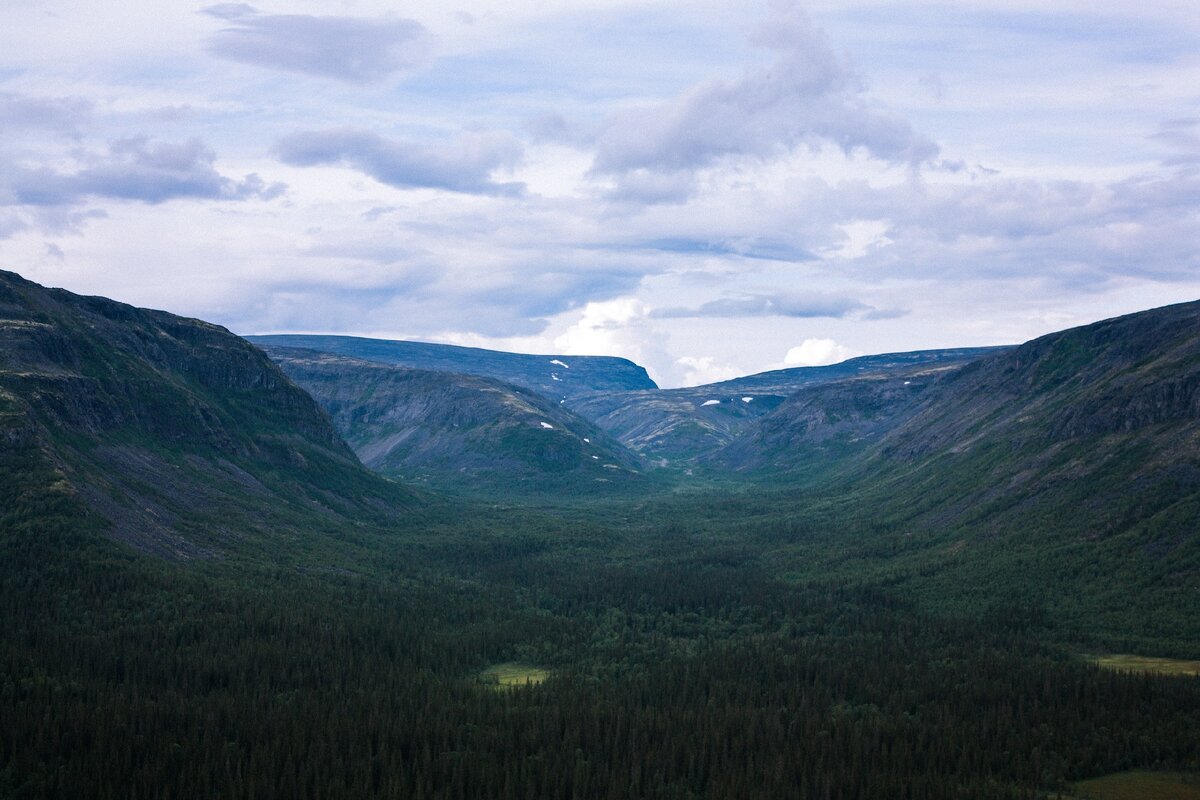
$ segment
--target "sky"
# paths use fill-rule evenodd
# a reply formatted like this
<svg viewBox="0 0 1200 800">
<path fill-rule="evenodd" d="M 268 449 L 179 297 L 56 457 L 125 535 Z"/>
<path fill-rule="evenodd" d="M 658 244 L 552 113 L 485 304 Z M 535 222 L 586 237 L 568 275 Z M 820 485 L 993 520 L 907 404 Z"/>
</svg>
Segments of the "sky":
<svg viewBox="0 0 1200 800">
<path fill-rule="evenodd" d="M 824 364 L 861 354 L 1020 342 L 1055 330 L 1200 296 L 1200 17 L 1192 0 L 974 0 L 948 1 L 620 0 L 348 0 L 224 3 L 4 0 L 0 5 L 0 266 L 38 282 L 217 322 L 240 334 L 306 332 L 424 340 L 536 353 L 618 355 L 639 362 L 661 386 L 693 385 L 780 367 Z"/>
</svg>

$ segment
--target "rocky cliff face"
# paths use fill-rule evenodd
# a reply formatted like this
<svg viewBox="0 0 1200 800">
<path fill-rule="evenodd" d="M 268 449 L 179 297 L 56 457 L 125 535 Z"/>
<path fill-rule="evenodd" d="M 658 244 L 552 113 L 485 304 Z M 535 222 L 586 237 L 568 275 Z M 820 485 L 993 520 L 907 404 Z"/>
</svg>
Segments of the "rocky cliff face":
<svg viewBox="0 0 1200 800">
<path fill-rule="evenodd" d="M 290 335 L 246 337 L 258 345 L 300 348 L 404 367 L 492 378 L 536 391 L 551 401 L 571 400 L 583 394 L 657 388 L 643 368 L 626 359 L 597 356 L 531 355 L 419 342 L 381 340 L 338 336 Z"/>
<path fill-rule="evenodd" d="M 366 466 L 384 474 L 441 487 L 533 492 L 573 489 L 588 490 L 611 488 L 636 478 L 638 462 L 635 456 L 587 421 L 533 391 L 490 378 L 408 368 L 289 347 L 266 346 L 267 353 L 294 380 L 317 399 Z"/>
<path fill-rule="evenodd" d="M 284 512 L 336 515 L 411 500 L 410 494 L 371 475 L 361 466 L 314 401 L 253 346 L 215 325 L 40 286 L 0 271 L 0 402 L 6 438 L 23 442 L 54 463 L 68 486 L 92 511 L 108 520 L 113 535 L 139 548 L 174 556 L 210 555 L 223 549 L 220 538 L 234 539 L 269 529 L 272 514 L 252 510 L 258 504 Z M 211 512 L 221 522 L 207 527 L 200 520 Z"/>
</svg>

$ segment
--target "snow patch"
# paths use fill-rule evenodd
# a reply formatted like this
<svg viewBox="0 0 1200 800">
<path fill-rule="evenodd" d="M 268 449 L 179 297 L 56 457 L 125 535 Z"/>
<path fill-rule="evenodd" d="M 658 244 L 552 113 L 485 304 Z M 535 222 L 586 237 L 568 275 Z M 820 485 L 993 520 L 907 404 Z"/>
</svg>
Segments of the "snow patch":
<svg viewBox="0 0 1200 800">
<path fill-rule="evenodd" d="M 553 425 L 552 425 L 544 421 L 540 423 L 542 427 L 542 428 L 550 430 L 554 429 Z"/>
<path fill-rule="evenodd" d="M 595 460 L 599 460 L 599 456 L 593 455 L 590 457 Z"/>
<path fill-rule="evenodd" d="M 743 403 L 748 403 L 752 402 L 754 398 L 750 396 L 745 396 L 741 398 L 741 399 Z"/>
<path fill-rule="evenodd" d="M 904 384 L 902 385 L 906 385 L 906 386 L 911 384 L 911 381 L 904 381 Z"/>
<path fill-rule="evenodd" d="M 702 406 L 710 406 L 717 405 L 721 404 L 721 401 L 713 399 L 714 400 L 708 400 L 703 403 L 702 402 Z"/>
<path fill-rule="evenodd" d="M 569 365 L 558 359 L 552 359 L 550 363 L 569 369 Z"/>
<path fill-rule="evenodd" d="M 561 380 L 557 374 L 552 373 L 551 376 L 552 380 L 556 381 L 560 381 Z"/>
</svg>

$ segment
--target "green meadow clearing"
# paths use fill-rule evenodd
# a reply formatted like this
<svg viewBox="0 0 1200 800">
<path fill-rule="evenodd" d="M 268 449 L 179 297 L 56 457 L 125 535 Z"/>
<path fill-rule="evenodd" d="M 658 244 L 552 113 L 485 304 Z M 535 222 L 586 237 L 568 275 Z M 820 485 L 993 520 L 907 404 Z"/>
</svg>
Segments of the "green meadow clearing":
<svg viewBox="0 0 1200 800">
<path fill-rule="evenodd" d="M 1192 676 L 1200 675 L 1200 660 L 1185 660 L 1122 654 L 1110 654 L 1111 655 L 1088 656 L 1089 660 L 1104 668 L 1116 671 L 1146 674 Z"/>
<path fill-rule="evenodd" d="M 494 665 L 483 671 L 480 675 L 481 682 L 494 686 L 498 689 L 512 688 L 542 684 L 549 676 L 549 671 L 520 662 L 508 662 Z"/>
<path fill-rule="evenodd" d="M 1074 797 L 1080 800 L 1200 800 L 1200 776 L 1177 773 L 1165 773 L 1130 771 L 1080 782 L 1074 785 Z"/>
</svg>

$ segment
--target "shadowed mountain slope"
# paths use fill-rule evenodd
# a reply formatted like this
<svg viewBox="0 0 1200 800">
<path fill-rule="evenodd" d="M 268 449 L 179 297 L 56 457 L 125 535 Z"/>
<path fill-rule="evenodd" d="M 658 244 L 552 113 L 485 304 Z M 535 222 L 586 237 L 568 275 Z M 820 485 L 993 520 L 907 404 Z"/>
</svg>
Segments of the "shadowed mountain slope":
<svg viewBox="0 0 1200 800">
<path fill-rule="evenodd" d="M 948 369 L 922 369 L 896 375 L 869 374 L 799 390 L 714 458 L 712 462 L 744 469 L 765 468 L 787 471 L 837 444 L 848 453 L 910 463 L 938 456 L 969 458 L 973 453 L 1002 445 L 1015 456 L 1059 451 L 1081 443 L 1117 438 L 1157 437 L 1168 431 L 1186 439 L 1195 433 L 1200 417 L 1200 303 L 1187 303 L 1134 314 L 1041 337 L 1021 346 Z M 1189 455 L 1181 440 L 1160 453 L 1159 460 Z"/>
<path fill-rule="evenodd" d="M 110 535 L 139 549 L 171 557 L 205 556 L 240 546 L 263 546 L 300 528 L 313 531 L 368 519 L 387 519 L 414 503 L 413 493 L 364 469 L 311 397 L 293 384 L 260 350 L 216 325 L 44 287 L 0 271 L 0 438 L 5 448 L 6 481 L 18 472 L 45 474 L 64 493 L 104 521 Z"/>
<path fill-rule="evenodd" d="M 590 419 L 627 446 L 659 466 L 687 465 L 737 440 L 743 432 L 753 429 L 755 421 L 774 410 L 798 389 L 859 377 L 894 378 L 963 364 L 1006 348 L 960 348 L 858 357 L 830 366 L 794 368 L 761 373 L 703 386 L 676 389 L 587 395 L 568 402 L 573 410 Z"/>
<path fill-rule="evenodd" d="M 536 392 L 490 378 L 400 367 L 309 350 L 267 345 L 264 350 L 297 383 L 317 400 L 365 465 L 384 474 L 440 486 L 535 491 L 599 488 L 601 484 L 623 484 L 635 476 L 638 458 L 593 425 Z"/>
<path fill-rule="evenodd" d="M 258 345 L 301 348 L 405 367 L 493 378 L 536 391 L 553 401 L 570 400 L 582 394 L 656 388 L 645 369 L 625 359 L 601 356 L 568 356 L 520 354 L 440 344 L 335 336 L 286 334 L 245 337 Z"/>
<path fill-rule="evenodd" d="M 736 471 L 778 488 L 763 504 L 782 516 L 787 506 L 823 507 L 831 520 L 852 521 L 862 529 L 837 545 L 837 559 L 861 576 L 879 569 L 936 604 L 973 603 L 988 597 L 1049 604 L 1055 617 L 1113 631 L 1150 640 L 1200 634 L 1196 615 L 1200 607 L 1200 307 L 1195 301 L 1130 315 L 1041 337 L 1019 347 L 948 371 L 904 379 L 864 377 L 801 390 L 707 463 L 719 475 Z"/>
</svg>

